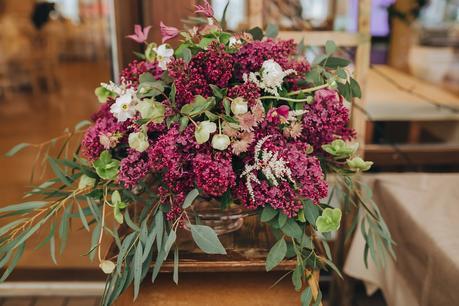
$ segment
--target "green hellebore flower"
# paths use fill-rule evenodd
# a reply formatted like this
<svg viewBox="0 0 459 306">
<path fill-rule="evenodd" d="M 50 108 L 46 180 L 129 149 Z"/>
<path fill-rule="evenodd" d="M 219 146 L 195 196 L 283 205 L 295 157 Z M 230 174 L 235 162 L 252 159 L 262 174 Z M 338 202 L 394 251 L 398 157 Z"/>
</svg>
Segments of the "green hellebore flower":
<svg viewBox="0 0 459 306">
<path fill-rule="evenodd" d="M 373 164 L 373 162 L 369 161 L 364 161 L 362 158 L 358 157 L 354 157 L 353 159 L 349 160 L 347 160 L 347 164 L 351 170 L 356 171 L 366 171 L 370 169 Z"/>
<path fill-rule="evenodd" d="M 227 149 L 231 142 L 229 137 L 227 135 L 221 134 L 216 134 L 218 135 L 214 135 L 212 139 L 212 146 L 213 148 L 218 150 L 223 151 Z"/>
<path fill-rule="evenodd" d="M 111 202 L 112 202 L 111 205 L 114 209 L 114 217 L 116 221 L 120 224 L 122 224 L 124 221 L 123 215 L 121 212 L 121 210 L 127 207 L 126 203 L 125 203 L 121 200 L 121 196 L 118 190 L 116 190 L 112 193 Z"/>
<path fill-rule="evenodd" d="M 154 123 L 161 123 L 164 121 L 165 117 L 165 107 L 162 103 L 146 99 L 141 101 L 140 101 L 136 107 L 139 112 L 140 112 L 142 119 L 149 119 Z"/>
<path fill-rule="evenodd" d="M 139 152 L 144 152 L 149 146 L 148 137 L 145 132 L 140 131 L 142 132 L 135 132 L 130 134 L 128 138 L 128 140 L 129 146 Z"/>
<path fill-rule="evenodd" d="M 234 99 L 233 100 L 231 103 L 231 111 L 236 115 L 241 115 L 247 113 L 248 109 L 248 102 L 243 99 L 244 98 L 239 97 Z"/>
<path fill-rule="evenodd" d="M 210 121 L 201 121 L 196 128 L 195 133 L 195 137 L 198 144 L 202 144 L 206 142 L 210 139 L 210 134 L 215 132 L 217 128 L 216 124 Z"/>
<path fill-rule="evenodd" d="M 341 220 L 342 214 L 341 210 L 338 208 L 325 208 L 322 213 L 322 215 L 317 218 L 316 223 L 317 230 L 322 233 L 327 232 L 335 231 L 339 229 Z"/>
<path fill-rule="evenodd" d="M 339 159 L 348 157 L 355 153 L 357 151 L 359 144 L 357 143 L 350 145 L 341 139 L 337 139 L 328 144 L 322 145 L 322 149 L 326 152 L 334 156 Z"/>
<path fill-rule="evenodd" d="M 145 59 L 150 62 L 152 62 L 154 61 L 156 57 L 156 53 L 155 50 L 157 46 L 156 43 L 150 43 L 145 50 L 144 56 L 145 54 Z"/>
<path fill-rule="evenodd" d="M 119 161 L 115 159 L 112 159 L 110 152 L 106 150 L 102 152 L 98 159 L 95 161 L 93 165 L 96 171 L 96 172 L 102 179 L 111 180 L 115 179 L 117 177 L 119 169 Z"/>
<path fill-rule="evenodd" d="M 99 102 L 101 103 L 105 103 L 109 97 L 113 97 L 112 98 L 116 97 L 116 94 L 113 92 L 107 89 L 102 86 L 100 86 L 96 88 L 94 92 L 97 97 Z"/>
<path fill-rule="evenodd" d="M 95 179 L 88 176 L 84 174 L 80 177 L 80 178 L 78 186 L 78 189 L 83 189 L 87 187 L 91 187 L 91 188 L 95 186 L 95 185 L 96 180 Z"/>
</svg>

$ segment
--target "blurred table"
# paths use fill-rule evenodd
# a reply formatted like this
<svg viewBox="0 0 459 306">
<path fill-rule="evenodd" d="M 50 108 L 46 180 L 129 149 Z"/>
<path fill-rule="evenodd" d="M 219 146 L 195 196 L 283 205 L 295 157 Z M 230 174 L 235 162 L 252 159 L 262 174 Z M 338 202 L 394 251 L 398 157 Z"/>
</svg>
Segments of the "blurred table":
<svg viewBox="0 0 459 306">
<path fill-rule="evenodd" d="M 415 164 L 437 164 L 441 163 L 452 164 L 459 164 L 459 97 L 438 86 L 436 86 L 393 68 L 383 65 L 374 65 L 370 71 L 367 86 L 367 102 L 365 108 L 368 117 L 366 139 L 367 146 L 365 147 L 368 159 L 374 160 L 377 165 L 402 165 L 408 162 Z M 406 136 L 405 142 L 391 141 L 388 143 L 397 143 L 397 148 L 392 144 L 373 144 L 375 124 L 382 123 L 386 126 L 403 123 L 407 126 L 405 131 L 398 129 L 397 134 Z M 425 133 L 436 139 L 436 142 L 422 143 L 421 138 Z"/>
<path fill-rule="evenodd" d="M 383 270 L 377 270 L 369 257 L 369 270 L 365 266 L 361 259 L 364 249 L 364 241 L 360 231 L 356 232 L 345 267 L 345 272 L 353 277 L 364 281 L 369 295 L 380 287 L 389 306 L 454 305 L 459 305 L 459 293 L 457 286 L 459 279 L 459 235 L 457 222 L 459 215 L 459 174 L 387 174 L 375 175 L 368 178 L 368 182 L 373 186 L 375 199 L 379 206 L 396 244 L 395 249 L 398 258 L 395 262 L 390 260 Z"/>
</svg>

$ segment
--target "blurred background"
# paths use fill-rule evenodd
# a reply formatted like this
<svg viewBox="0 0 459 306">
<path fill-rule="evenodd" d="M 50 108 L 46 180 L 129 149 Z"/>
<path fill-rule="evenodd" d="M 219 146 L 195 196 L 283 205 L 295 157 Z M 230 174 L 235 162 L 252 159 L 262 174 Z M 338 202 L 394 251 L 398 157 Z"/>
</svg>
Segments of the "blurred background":
<svg viewBox="0 0 459 306">
<path fill-rule="evenodd" d="M 307 36 L 310 30 L 322 38 L 333 33 L 344 47 L 341 55 L 355 60 L 356 69 L 365 69 L 364 87 L 366 94 L 360 112 L 365 119 L 361 129 L 365 144 L 365 158 L 376 162 L 372 175 L 407 172 L 401 181 L 414 181 L 430 173 L 453 173 L 459 171 L 459 0 L 373 0 L 366 19 L 370 24 L 371 41 L 358 42 L 371 44 L 369 67 L 362 68 L 357 65 L 369 65 L 365 60 L 358 64 L 356 48 L 349 45 L 340 33 L 359 33 L 359 0 L 231 0 L 227 11 L 227 25 L 230 30 L 237 32 L 255 25 L 264 26 L 275 23 L 283 32 L 297 32 Z M 159 22 L 178 27 L 186 17 L 193 13 L 194 0 L 64 0 L 48 1 L 26 0 L 0 0 L 0 152 L 4 153 L 19 142 L 39 143 L 62 134 L 64 130 L 89 117 L 99 106 L 93 93 L 98 84 L 117 77 L 121 68 L 135 57 L 133 51 L 140 51 L 140 46 L 124 38 L 133 31 L 134 24 L 153 25 L 150 39 L 160 42 Z M 103 275 L 98 271 L 96 263 L 90 263 L 84 255 L 90 239 L 85 232 L 75 231 L 64 256 L 60 256 L 58 267 L 53 264 L 46 249 L 27 253 L 12 278 L 16 282 L 0 285 L 0 305 L 94 305 L 103 287 Z M 13 158 L 0 157 L 0 205 L 18 202 L 30 183 L 30 169 L 35 157 L 34 153 L 25 151 Z M 363 294 L 363 286 L 357 285 L 358 305 L 388 305 L 381 294 L 368 298 Z M 218 19 L 222 16 L 227 0 L 212 0 L 212 4 Z M 320 45 L 307 48 L 305 55 L 310 59 L 324 51 Z M 457 177 L 436 175 L 434 181 L 458 182 Z M 43 302 L 41 295 L 58 295 Z M 459 208 L 456 204 L 453 215 L 458 215 Z M 459 204 L 456 196 L 451 202 Z M 7 295 L 23 297 L 6 298 Z M 325 275 L 323 282 L 330 282 Z M 76 282 L 68 286 L 68 281 Z"/>
</svg>

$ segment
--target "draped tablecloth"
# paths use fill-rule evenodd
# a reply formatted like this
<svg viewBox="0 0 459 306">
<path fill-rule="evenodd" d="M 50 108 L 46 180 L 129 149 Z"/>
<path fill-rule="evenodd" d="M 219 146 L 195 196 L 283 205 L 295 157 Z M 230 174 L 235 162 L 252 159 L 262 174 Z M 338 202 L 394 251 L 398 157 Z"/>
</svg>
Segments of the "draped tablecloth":
<svg viewBox="0 0 459 306">
<path fill-rule="evenodd" d="M 344 271 L 351 276 L 364 281 L 368 295 L 380 288 L 389 306 L 424 306 L 459 305 L 459 174 L 433 174 L 410 173 L 406 174 L 387 174 L 373 175 L 366 178 L 368 184 L 373 188 L 375 200 L 378 205 L 396 243 L 395 250 L 397 257 L 395 261 L 389 260 L 383 270 L 377 269 L 369 257 L 369 269 L 365 267 L 362 259 L 364 247 L 364 240 L 360 231 L 356 231 L 345 266 Z"/>
</svg>

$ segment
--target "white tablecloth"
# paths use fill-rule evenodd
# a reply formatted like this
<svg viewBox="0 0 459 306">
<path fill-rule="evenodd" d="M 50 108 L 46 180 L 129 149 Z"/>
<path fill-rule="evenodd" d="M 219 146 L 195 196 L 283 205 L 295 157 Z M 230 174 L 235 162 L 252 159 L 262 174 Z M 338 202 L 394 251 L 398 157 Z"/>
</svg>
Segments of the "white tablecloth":
<svg viewBox="0 0 459 306">
<path fill-rule="evenodd" d="M 362 258 L 364 247 L 364 241 L 360 231 L 356 232 L 344 270 L 348 274 L 365 282 L 367 293 L 371 294 L 380 287 L 389 306 L 426 306 L 459 305 L 459 174 L 413 174 L 383 174 L 366 177 L 368 182 L 373 188 L 375 199 L 379 206 L 394 239 L 397 244 L 395 248 L 397 256 L 397 261 L 389 261 L 383 270 L 378 270 L 372 263 L 369 256 L 369 269 L 365 267 Z"/>
</svg>

